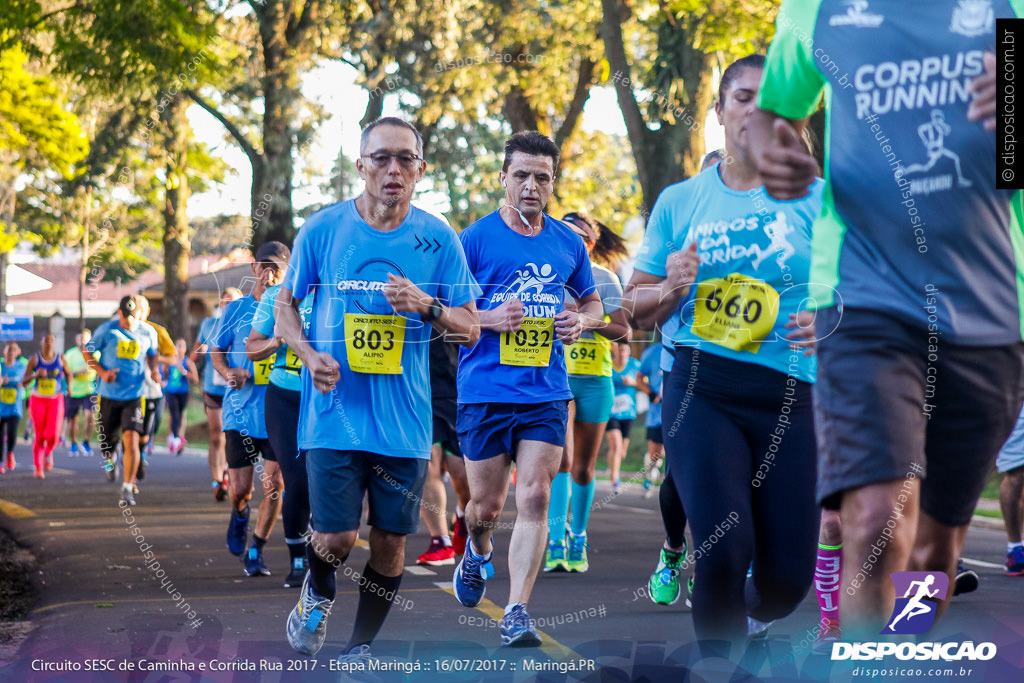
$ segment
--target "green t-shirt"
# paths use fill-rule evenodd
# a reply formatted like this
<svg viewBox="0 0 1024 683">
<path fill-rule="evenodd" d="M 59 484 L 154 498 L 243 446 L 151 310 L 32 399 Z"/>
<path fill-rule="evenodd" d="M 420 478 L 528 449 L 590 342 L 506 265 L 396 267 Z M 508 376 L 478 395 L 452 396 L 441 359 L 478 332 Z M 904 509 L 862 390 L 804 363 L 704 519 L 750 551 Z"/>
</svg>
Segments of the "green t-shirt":
<svg viewBox="0 0 1024 683">
<path fill-rule="evenodd" d="M 75 346 L 69 349 L 64 355 L 72 374 L 70 381 L 70 396 L 75 399 L 89 396 L 95 393 L 96 372 L 90 369 L 79 347 Z M 81 376 L 74 376 L 83 369 L 88 370 L 88 374 Z"/>
</svg>

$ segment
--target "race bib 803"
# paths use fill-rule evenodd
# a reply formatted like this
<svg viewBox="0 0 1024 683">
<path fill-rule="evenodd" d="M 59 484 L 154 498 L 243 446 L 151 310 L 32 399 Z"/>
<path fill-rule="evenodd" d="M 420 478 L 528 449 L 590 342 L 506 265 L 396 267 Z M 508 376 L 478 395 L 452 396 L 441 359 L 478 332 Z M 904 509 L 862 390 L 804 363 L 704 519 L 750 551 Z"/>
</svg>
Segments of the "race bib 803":
<svg viewBox="0 0 1024 683">
<path fill-rule="evenodd" d="M 355 372 L 375 374 L 402 374 L 403 370 L 401 364 L 406 326 L 406 318 L 398 315 L 374 315 L 347 313 L 345 317 L 345 337 L 347 356 L 350 368 Z"/>
</svg>

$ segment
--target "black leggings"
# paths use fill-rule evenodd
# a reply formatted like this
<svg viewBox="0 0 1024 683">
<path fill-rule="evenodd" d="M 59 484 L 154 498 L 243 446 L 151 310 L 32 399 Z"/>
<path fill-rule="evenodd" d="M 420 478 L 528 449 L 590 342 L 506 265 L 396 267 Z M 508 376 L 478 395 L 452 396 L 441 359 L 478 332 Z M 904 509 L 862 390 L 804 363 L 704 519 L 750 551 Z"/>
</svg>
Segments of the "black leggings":
<svg viewBox="0 0 1024 683">
<path fill-rule="evenodd" d="M 170 416 L 170 430 L 172 435 L 178 437 L 183 437 L 182 429 L 182 417 L 189 398 L 189 393 L 165 393 L 165 398 Z"/>
<path fill-rule="evenodd" d="M 8 417 L 0 418 L 0 457 L 14 451 L 18 434 L 18 429 L 21 417 L 14 415 Z"/>
<path fill-rule="evenodd" d="M 815 500 L 816 458 L 811 399 L 811 385 L 764 366 L 729 359 L 686 347 L 677 347 L 674 367 L 665 381 L 663 417 L 666 457 L 690 523 L 696 563 L 693 616 L 698 639 L 742 642 L 747 632 L 747 616 L 766 622 L 789 615 L 807 594 L 814 574 L 820 512 Z M 753 577 L 748 581 L 745 574 L 753 559 Z"/>
<path fill-rule="evenodd" d="M 301 392 L 284 389 L 270 382 L 267 387 L 265 398 L 265 412 L 268 437 L 283 476 L 285 486 L 282 504 L 282 514 L 285 538 L 294 540 L 302 537 L 306 532 L 309 522 L 310 514 L 309 491 L 306 466 L 306 452 L 297 450 L 297 436 Z"/>
<path fill-rule="evenodd" d="M 681 547 L 685 542 L 685 530 L 687 518 L 674 481 L 671 468 L 666 467 L 666 472 L 659 493 L 659 501 L 662 519 L 668 543 L 673 547 Z"/>
</svg>

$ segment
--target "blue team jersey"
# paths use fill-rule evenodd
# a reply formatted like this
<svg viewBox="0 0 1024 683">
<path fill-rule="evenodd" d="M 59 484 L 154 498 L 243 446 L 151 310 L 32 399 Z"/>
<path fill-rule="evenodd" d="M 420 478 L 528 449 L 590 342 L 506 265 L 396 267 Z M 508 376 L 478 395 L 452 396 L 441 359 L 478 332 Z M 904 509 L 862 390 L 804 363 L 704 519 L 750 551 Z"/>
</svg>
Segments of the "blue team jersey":
<svg viewBox="0 0 1024 683">
<path fill-rule="evenodd" d="M 164 393 L 179 394 L 187 394 L 189 391 L 189 384 L 187 376 L 187 363 L 183 360 L 181 365 L 171 366 L 161 365 L 161 372 L 162 376 L 167 379 L 167 384 L 164 388 Z"/>
<path fill-rule="evenodd" d="M 219 318 L 209 317 L 202 321 L 197 337 L 197 343 L 208 346 L 203 374 L 203 391 L 214 396 L 223 396 L 226 388 L 226 382 L 214 369 L 210 355 L 213 337 Z"/>
<path fill-rule="evenodd" d="M 289 348 L 283 344 L 276 352 L 274 366 L 269 378 L 271 383 L 278 387 L 293 391 L 301 391 L 302 384 L 301 375 L 302 362 Z M 252 326 L 253 330 L 269 338 L 274 336 L 275 319 L 274 312 L 275 300 L 282 285 L 276 285 L 267 289 L 260 301 L 256 311 Z M 310 327 L 309 323 L 313 302 L 311 296 L 301 302 L 299 311 L 305 333 L 308 337 Z"/>
<path fill-rule="evenodd" d="M 226 388 L 222 409 L 223 429 L 239 431 L 242 435 L 257 438 L 267 438 L 264 403 L 265 392 L 273 362 L 273 357 L 254 364 L 246 355 L 246 343 L 258 303 L 251 294 L 229 303 L 224 309 L 212 339 L 212 347 L 225 352 L 228 368 L 244 368 L 251 374 L 240 389 Z"/>
<path fill-rule="evenodd" d="M 129 330 L 122 327 L 118 318 L 101 324 L 96 330 L 87 347 L 89 351 L 100 354 L 99 363 L 104 369 L 115 369 L 119 370 L 112 383 L 99 380 L 97 393 L 100 397 L 115 400 L 127 401 L 142 398 L 145 390 L 144 379 L 149 373 L 146 357 L 157 356 L 157 333 L 150 325 L 140 322 L 135 330 Z"/>
<path fill-rule="evenodd" d="M 407 278 L 427 294 L 454 308 L 475 301 L 480 291 L 468 269 L 463 249 L 452 227 L 414 206 L 398 228 L 384 233 L 365 223 L 352 200 L 327 207 L 309 218 L 298 235 L 283 286 L 303 301 L 314 293 L 309 339 L 315 349 L 332 355 L 340 365 L 340 382 L 325 396 L 314 387 L 310 373 L 303 372 L 298 444 L 301 449 L 361 450 L 397 457 L 429 459 L 432 439 L 432 417 L 429 372 L 429 344 L 433 327 L 416 314 L 396 314 L 382 293 L 390 273 Z"/>
<path fill-rule="evenodd" d="M 613 372 L 612 376 L 614 389 L 614 397 L 611 418 L 622 420 L 637 418 L 636 391 L 636 386 L 628 386 L 622 382 L 624 377 L 635 381 L 640 362 L 634 358 L 630 357 L 621 371 L 613 367 Z"/>
<path fill-rule="evenodd" d="M 736 191 L 723 184 L 717 166 L 665 189 L 656 202 L 634 269 L 664 278 L 668 255 L 696 241 L 700 260 L 696 284 L 662 328 L 664 345 L 684 344 L 735 360 L 759 364 L 808 382 L 814 382 L 817 359 L 790 349 L 785 326 L 791 314 L 803 308 L 814 308 L 807 299 L 811 250 L 811 226 L 821 207 L 822 181 L 815 181 L 808 196 L 794 201 L 775 201 L 761 187 L 751 191 Z"/>
<path fill-rule="evenodd" d="M 20 418 L 24 416 L 24 407 L 23 403 L 25 391 L 21 385 L 28 363 L 24 357 L 19 357 L 13 364 L 9 365 L 0 360 L 0 400 L 0 418 L 16 416 Z"/>
<path fill-rule="evenodd" d="M 563 346 L 555 337 L 552 318 L 563 310 L 566 287 L 577 298 L 586 297 L 595 290 L 590 261 L 583 240 L 563 223 L 545 215 L 543 231 L 531 237 L 519 234 L 508 227 L 496 211 L 476 222 L 460 234 L 469 267 L 483 291 L 476 304 L 479 310 L 492 310 L 511 298 L 520 298 L 524 307 L 524 325 L 515 336 L 482 329 L 477 345 L 461 349 L 458 376 L 458 401 L 462 404 L 498 402 L 503 403 L 531 403 L 571 399 Z"/>
</svg>

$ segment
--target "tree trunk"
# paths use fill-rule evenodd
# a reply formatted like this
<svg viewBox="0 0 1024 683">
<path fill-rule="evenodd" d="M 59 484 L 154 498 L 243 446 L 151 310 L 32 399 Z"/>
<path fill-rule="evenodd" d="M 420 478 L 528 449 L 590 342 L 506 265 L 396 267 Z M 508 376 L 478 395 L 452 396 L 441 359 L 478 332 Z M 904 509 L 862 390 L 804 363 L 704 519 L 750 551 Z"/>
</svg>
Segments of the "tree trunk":
<svg viewBox="0 0 1024 683">
<path fill-rule="evenodd" d="M 0 313 L 5 313 L 7 300 L 6 289 L 6 275 L 9 259 L 9 252 L 5 251 L 0 252 Z"/>
<path fill-rule="evenodd" d="M 183 95 L 177 95 L 161 115 L 165 129 L 166 176 L 164 210 L 164 235 L 163 239 L 165 276 L 163 310 L 164 322 L 172 339 L 188 338 L 190 330 L 188 304 L 188 261 L 191 245 L 190 228 L 187 215 L 187 205 L 190 193 L 188 183 L 187 154 L 190 132 L 186 111 L 188 104 Z"/>
</svg>

